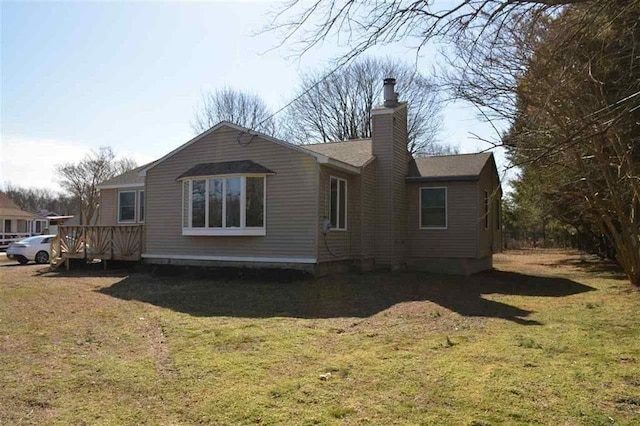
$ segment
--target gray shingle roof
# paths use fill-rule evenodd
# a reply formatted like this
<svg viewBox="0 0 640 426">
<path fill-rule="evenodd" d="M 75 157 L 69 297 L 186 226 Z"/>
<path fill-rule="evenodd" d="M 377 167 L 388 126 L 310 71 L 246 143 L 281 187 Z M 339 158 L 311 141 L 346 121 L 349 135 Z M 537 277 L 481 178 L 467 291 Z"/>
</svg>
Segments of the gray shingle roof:
<svg viewBox="0 0 640 426">
<path fill-rule="evenodd" d="M 32 218 L 36 215 L 22 210 L 4 193 L 0 191 L 0 217 L 5 218 L 17 217 L 18 218 Z"/>
<path fill-rule="evenodd" d="M 101 183 L 97 186 L 99 187 L 127 185 L 128 186 L 138 184 L 141 186 L 143 186 L 145 182 L 143 176 L 139 176 L 140 172 L 143 168 L 149 166 L 146 163 L 145 165 L 138 167 Z"/>
<path fill-rule="evenodd" d="M 492 155 L 491 153 L 477 153 L 475 154 L 464 154 L 441 156 L 423 157 L 417 158 L 410 163 L 409 168 L 409 173 L 407 180 L 421 181 L 438 180 L 477 180 L 483 168 Z"/>
<path fill-rule="evenodd" d="M 181 175 L 176 179 L 199 176 L 209 176 L 229 174 L 247 173 L 270 174 L 274 174 L 273 171 L 261 165 L 250 160 L 243 160 L 239 161 L 234 161 L 210 163 L 203 163 L 196 165 Z"/>
<path fill-rule="evenodd" d="M 372 158 L 371 139 L 360 139 L 348 141 L 323 143 L 307 145 L 301 145 L 302 148 L 312 151 L 343 162 L 356 167 L 360 167 L 367 163 Z"/>
</svg>

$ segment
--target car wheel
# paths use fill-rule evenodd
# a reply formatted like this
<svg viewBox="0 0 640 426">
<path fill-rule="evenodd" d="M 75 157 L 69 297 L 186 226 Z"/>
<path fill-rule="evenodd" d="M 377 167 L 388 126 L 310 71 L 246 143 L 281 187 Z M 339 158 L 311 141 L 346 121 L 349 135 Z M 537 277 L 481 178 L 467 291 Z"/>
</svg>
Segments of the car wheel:
<svg viewBox="0 0 640 426">
<path fill-rule="evenodd" d="M 40 251 L 36 254 L 35 258 L 35 262 L 39 264 L 44 264 L 49 262 L 49 256 L 47 252 L 45 251 Z"/>
</svg>

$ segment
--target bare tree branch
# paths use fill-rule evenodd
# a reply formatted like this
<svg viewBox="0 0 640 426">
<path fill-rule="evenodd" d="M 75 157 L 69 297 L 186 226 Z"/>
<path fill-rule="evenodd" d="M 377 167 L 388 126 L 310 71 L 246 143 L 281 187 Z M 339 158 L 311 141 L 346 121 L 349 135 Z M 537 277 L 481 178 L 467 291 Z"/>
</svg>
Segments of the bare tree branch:
<svg viewBox="0 0 640 426">
<path fill-rule="evenodd" d="M 211 92 L 203 92 L 201 104 L 197 108 L 191 126 L 196 134 L 202 133 L 222 121 L 227 121 L 251 129 L 275 136 L 276 126 L 271 113 L 265 103 L 259 96 L 240 92 L 230 88 L 225 88 Z"/>
</svg>

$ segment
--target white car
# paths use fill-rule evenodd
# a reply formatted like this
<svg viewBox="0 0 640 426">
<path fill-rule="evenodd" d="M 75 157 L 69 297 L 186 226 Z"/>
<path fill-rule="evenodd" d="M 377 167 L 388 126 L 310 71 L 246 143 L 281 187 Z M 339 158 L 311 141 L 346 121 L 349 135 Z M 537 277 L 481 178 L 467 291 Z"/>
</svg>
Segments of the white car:
<svg viewBox="0 0 640 426">
<path fill-rule="evenodd" d="M 50 244 L 55 235 L 41 235 L 27 238 L 9 245 L 6 252 L 8 259 L 12 259 L 17 261 L 21 264 L 25 264 L 32 260 L 39 264 L 44 264 L 49 262 L 50 256 Z"/>
</svg>

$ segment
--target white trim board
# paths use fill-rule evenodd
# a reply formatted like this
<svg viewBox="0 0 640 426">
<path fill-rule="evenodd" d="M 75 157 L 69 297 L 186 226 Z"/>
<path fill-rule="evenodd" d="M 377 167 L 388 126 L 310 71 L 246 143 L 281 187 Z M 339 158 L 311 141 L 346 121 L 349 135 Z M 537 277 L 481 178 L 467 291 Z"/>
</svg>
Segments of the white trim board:
<svg viewBox="0 0 640 426">
<path fill-rule="evenodd" d="M 133 184 L 121 184 L 101 185 L 97 185 L 97 189 L 128 189 L 137 188 L 144 189 L 145 185 L 140 183 L 137 183 Z"/>
<path fill-rule="evenodd" d="M 170 259 L 181 260 L 203 260 L 237 262 L 273 263 L 285 263 L 308 264 L 313 264 L 317 263 L 317 259 L 313 258 L 289 258 L 267 257 L 252 257 L 230 256 L 209 256 L 189 255 L 167 254 L 142 253 L 140 257 L 145 258 Z"/>
</svg>

